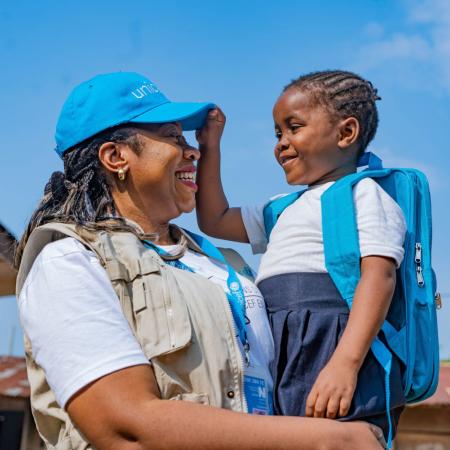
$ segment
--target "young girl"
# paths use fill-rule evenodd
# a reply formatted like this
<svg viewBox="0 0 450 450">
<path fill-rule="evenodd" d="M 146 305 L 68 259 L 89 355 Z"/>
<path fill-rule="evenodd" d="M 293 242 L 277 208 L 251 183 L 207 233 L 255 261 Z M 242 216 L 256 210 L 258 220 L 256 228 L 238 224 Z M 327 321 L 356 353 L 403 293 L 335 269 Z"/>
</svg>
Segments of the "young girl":
<svg viewBox="0 0 450 450">
<path fill-rule="evenodd" d="M 381 426 L 387 436 L 388 424 L 385 401 L 384 372 L 369 349 L 388 312 L 396 284 L 396 271 L 403 258 L 403 243 L 406 227 L 401 208 L 373 179 L 363 179 L 354 187 L 354 200 L 361 255 L 361 276 L 350 312 L 327 272 L 324 262 L 320 195 L 338 179 L 356 171 L 357 161 L 375 135 L 379 118 L 375 102 L 379 98 L 371 83 L 353 73 L 341 71 L 323 71 L 302 76 L 286 86 L 273 107 L 276 140 L 275 159 L 283 169 L 289 185 L 308 185 L 307 191 L 281 214 L 267 242 L 264 228 L 263 207 L 230 208 L 221 185 L 219 144 L 225 121 L 223 113 L 218 109 L 210 112 L 206 126 L 197 133 L 202 156 L 199 164 L 197 180 L 200 187 L 197 200 L 197 212 L 201 231 L 218 238 L 251 243 L 254 253 L 263 253 L 256 282 L 265 299 L 275 341 L 274 380 L 274 407 L 277 414 L 364 420 Z M 391 417 L 395 428 L 404 404 L 400 362 L 394 357 L 391 379 Z"/>
</svg>

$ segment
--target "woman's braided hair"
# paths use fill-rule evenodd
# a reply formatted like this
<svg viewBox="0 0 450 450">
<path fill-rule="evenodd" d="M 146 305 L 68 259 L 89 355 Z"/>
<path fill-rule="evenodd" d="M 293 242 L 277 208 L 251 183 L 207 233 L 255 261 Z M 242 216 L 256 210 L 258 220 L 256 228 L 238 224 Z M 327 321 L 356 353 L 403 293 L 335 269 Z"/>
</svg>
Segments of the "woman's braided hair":
<svg viewBox="0 0 450 450">
<path fill-rule="evenodd" d="M 284 88 L 283 93 L 289 89 L 296 88 L 311 95 L 312 100 L 325 107 L 333 119 L 344 119 L 350 117 L 355 117 L 358 121 L 360 126 L 359 145 L 359 154 L 362 154 L 375 136 L 379 120 L 377 108 L 375 102 L 381 99 L 371 82 L 354 73 L 348 71 L 332 70 L 325 70 L 306 74 L 301 76 L 290 83 Z"/>
<path fill-rule="evenodd" d="M 15 254 L 15 267 L 19 267 L 25 246 L 32 231 L 37 227 L 49 222 L 59 222 L 79 224 L 92 229 L 119 229 L 136 232 L 131 226 L 126 224 L 124 220 L 117 216 L 108 181 L 98 156 L 98 152 L 101 145 L 106 142 L 120 142 L 127 143 L 136 153 L 140 152 L 140 142 L 137 134 L 139 130 L 132 127 L 120 126 L 106 130 L 65 152 L 63 157 L 64 167 L 64 172 L 53 172 L 44 189 L 44 195 L 32 216 L 26 230 L 17 246 Z"/>
</svg>

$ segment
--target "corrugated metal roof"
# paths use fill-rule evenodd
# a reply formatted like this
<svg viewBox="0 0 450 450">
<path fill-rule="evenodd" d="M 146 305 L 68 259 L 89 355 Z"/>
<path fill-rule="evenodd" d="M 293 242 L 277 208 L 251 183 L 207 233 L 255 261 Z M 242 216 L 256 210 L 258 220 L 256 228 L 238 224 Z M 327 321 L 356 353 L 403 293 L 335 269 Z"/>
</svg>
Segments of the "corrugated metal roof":
<svg viewBox="0 0 450 450">
<path fill-rule="evenodd" d="M 27 398 L 30 396 L 30 391 L 26 369 L 25 359 L 20 357 L 4 356 L 0 356 L 0 396 L 12 397 Z"/>
</svg>

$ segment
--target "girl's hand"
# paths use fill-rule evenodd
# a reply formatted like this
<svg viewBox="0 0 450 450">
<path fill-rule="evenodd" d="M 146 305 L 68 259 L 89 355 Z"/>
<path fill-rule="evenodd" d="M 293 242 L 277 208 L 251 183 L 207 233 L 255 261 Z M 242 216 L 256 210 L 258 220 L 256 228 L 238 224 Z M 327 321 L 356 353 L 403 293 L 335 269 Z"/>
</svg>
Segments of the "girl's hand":
<svg viewBox="0 0 450 450">
<path fill-rule="evenodd" d="M 202 128 L 196 131 L 196 138 L 200 146 L 206 149 L 215 148 L 219 147 L 221 137 L 225 126 L 226 118 L 224 114 L 219 107 L 209 111 L 205 124 Z"/>
<path fill-rule="evenodd" d="M 313 417 L 324 417 L 333 419 L 346 416 L 349 410 L 357 382 L 358 368 L 346 361 L 338 359 L 338 355 L 334 355 L 320 373 L 309 394 L 306 404 L 306 416 Z"/>
</svg>

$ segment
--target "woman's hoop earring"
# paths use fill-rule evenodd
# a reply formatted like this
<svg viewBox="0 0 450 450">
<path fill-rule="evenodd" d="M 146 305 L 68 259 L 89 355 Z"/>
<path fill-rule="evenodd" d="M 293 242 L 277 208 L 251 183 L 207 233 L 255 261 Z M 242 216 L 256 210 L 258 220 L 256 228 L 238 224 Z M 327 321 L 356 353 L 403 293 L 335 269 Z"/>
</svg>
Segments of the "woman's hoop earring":
<svg viewBox="0 0 450 450">
<path fill-rule="evenodd" d="M 124 181 L 126 177 L 126 172 L 123 170 L 125 169 L 119 168 L 117 172 L 118 177 L 120 181 Z"/>
</svg>

